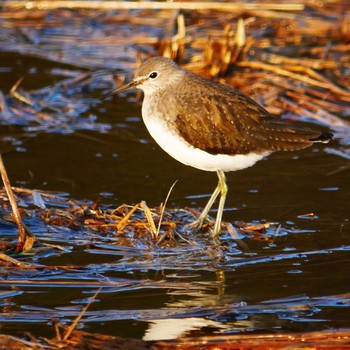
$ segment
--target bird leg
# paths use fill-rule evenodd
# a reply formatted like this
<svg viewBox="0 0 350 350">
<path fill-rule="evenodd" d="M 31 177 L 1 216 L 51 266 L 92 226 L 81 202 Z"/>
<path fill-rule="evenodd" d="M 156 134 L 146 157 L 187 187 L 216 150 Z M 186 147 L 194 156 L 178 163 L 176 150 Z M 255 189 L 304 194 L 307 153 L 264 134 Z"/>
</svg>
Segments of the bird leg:
<svg viewBox="0 0 350 350">
<path fill-rule="evenodd" d="M 203 223 L 215 201 L 219 194 L 221 194 L 220 199 L 217 216 L 214 228 L 214 237 L 217 237 L 219 235 L 221 228 L 221 224 L 224 205 L 228 189 L 226 183 L 226 179 L 225 175 L 223 171 L 217 171 L 217 173 L 219 180 L 218 184 L 208 202 L 199 217 L 195 221 L 188 225 L 190 227 L 195 227 L 195 226 L 199 229 L 202 227 Z"/>
<path fill-rule="evenodd" d="M 214 228 L 214 238 L 218 238 L 219 235 L 221 230 L 222 215 L 223 215 L 224 206 L 228 190 L 227 184 L 226 183 L 226 179 L 225 175 L 223 171 L 217 171 L 218 176 L 219 178 L 218 187 L 221 195 L 220 196 L 219 204 L 218 209 L 216 220 Z"/>
<path fill-rule="evenodd" d="M 189 225 L 191 227 L 195 227 L 195 226 L 199 229 L 201 228 L 208 214 L 216 199 L 220 192 L 220 188 L 221 187 L 217 186 L 214 191 L 211 197 L 200 215 L 196 220 Z"/>
</svg>

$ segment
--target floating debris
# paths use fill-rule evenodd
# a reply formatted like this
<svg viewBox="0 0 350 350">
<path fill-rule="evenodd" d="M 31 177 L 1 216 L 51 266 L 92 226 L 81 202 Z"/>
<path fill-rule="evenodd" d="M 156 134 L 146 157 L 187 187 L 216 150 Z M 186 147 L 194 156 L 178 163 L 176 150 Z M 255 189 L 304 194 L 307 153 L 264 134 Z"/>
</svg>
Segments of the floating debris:
<svg viewBox="0 0 350 350">
<path fill-rule="evenodd" d="M 211 229 L 215 221 L 210 217 L 203 230 L 197 234 L 195 229 L 189 229 L 188 226 L 196 217 L 191 210 L 183 209 L 168 209 L 163 206 L 156 208 L 149 208 L 144 200 L 133 206 L 123 204 L 115 208 L 101 203 L 92 203 L 88 201 L 76 201 L 69 198 L 66 193 L 49 192 L 19 188 L 14 188 L 15 198 L 21 205 L 21 215 L 29 224 L 33 221 L 35 225 L 43 225 L 48 227 L 48 231 L 57 230 L 71 230 L 75 232 L 80 232 L 87 236 L 97 234 L 103 237 L 108 236 L 113 237 L 117 241 L 121 240 L 124 246 L 132 246 L 137 242 L 143 242 L 144 247 L 173 247 L 179 245 L 197 245 L 203 237 L 202 244 L 211 240 Z M 263 235 L 268 237 L 271 224 L 252 225 L 239 222 L 235 229 L 239 231 L 240 238 L 252 236 L 256 237 Z M 8 214 L 10 209 L 9 202 L 4 192 L 0 190 L 0 204 L 4 212 Z M 233 225 L 224 223 L 231 231 Z"/>
</svg>

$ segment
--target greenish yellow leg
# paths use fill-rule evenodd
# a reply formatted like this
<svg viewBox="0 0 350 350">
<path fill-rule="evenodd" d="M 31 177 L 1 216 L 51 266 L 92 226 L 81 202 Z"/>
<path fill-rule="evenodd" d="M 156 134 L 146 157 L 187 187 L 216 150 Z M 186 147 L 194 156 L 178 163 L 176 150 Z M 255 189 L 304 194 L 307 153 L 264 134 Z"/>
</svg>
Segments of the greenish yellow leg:
<svg viewBox="0 0 350 350">
<path fill-rule="evenodd" d="M 214 237 L 217 239 L 221 231 L 222 216 L 223 214 L 224 206 L 228 190 L 227 184 L 226 183 L 226 179 L 225 175 L 223 171 L 217 171 L 218 177 L 219 177 L 219 181 L 218 186 L 220 194 L 220 198 L 217 215 L 215 224 L 214 229 Z"/>
<path fill-rule="evenodd" d="M 217 173 L 219 180 L 218 184 L 208 202 L 199 217 L 194 222 L 189 225 L 191 227 L 196 227 L 199 229 L 202 227 L 203 223 L 215 201 L 219 194 L 221 194 L 220 199 L 217 216 L 214 228 L 214 236 L 217 237 L 221 230 L 221 225 L 222 217 L 227 191 L 228 191 L 226 183 L 226 179 L 225 175 L 223 171 L 217 171 Z"/>
</svg>

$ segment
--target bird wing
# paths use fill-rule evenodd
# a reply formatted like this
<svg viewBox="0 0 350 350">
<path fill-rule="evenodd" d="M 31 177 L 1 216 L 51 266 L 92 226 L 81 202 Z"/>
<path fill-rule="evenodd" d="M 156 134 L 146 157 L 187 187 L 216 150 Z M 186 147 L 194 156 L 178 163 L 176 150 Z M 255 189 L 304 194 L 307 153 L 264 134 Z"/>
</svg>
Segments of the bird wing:
<svg viewBox="0 0 350 350">
<path fill-rule="evenodd" d="M 261 106 L 247 96 L 229 88 L 219 93 L 217 89 L 200 90 L 189 93 L 177 93 L 176 100 L 181 102 L 177 103 L 175 125 L 179 133 L 186 141 L 194 146 L 211 154 L 226 154 L 230 155 L 241 154 L 247 154 L 251 152 L 260 153 L 282 150 L 287 151 L 302 149 L 311 145 L 314 139 L 319 137 L 320 133 L 309 129 L 295 126 L 282 120 L 278 117 L 269 113 Z"/>
</svg>

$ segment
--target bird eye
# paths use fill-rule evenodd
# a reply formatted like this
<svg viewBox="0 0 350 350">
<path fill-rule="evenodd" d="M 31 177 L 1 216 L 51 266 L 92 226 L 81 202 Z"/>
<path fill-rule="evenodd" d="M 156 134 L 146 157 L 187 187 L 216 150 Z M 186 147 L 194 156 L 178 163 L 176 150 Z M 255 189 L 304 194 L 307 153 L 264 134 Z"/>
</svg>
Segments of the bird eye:
<svg viewBox="0 0 350 350">
<path fill-rule="evenodd" d="M 151 72 L 149 75 L 149 76 L 151 79 L 155 79 L 157 76 L 158 75 L 157 72 Z"/>
</svg>

